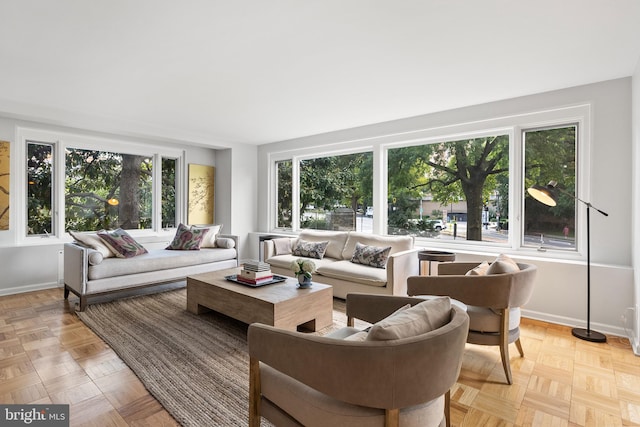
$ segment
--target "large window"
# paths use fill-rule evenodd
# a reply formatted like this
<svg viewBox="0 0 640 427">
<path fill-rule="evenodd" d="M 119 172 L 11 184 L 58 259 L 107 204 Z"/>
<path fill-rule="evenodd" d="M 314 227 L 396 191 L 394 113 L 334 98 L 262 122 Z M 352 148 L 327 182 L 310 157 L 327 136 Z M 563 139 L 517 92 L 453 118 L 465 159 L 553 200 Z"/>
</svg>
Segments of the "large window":
<svg viewBox="0 0 640 427">
<path fill-rule="evenodd" d="M 410 234 L 422 237 L 444 240 L 457 240 L 506 242 L 507 201 L 509 192 L 509 135 L 490 135 L 486 136 L 388 149 L 388 203 L 387 230 L 389 234 Z"/>
<path fill-rule="evenodd" d="M 571 125 L 558 127 L 523 130 L 525 176 L 524 189 L 534 185 L 545 185 L 551 181 L 557 181 L 557 187 L 565 191 L 557 193 L 558 200 L 556 207 L 550 207 L 541 203 L 530 197 L 525 197 L 524 214 L 524 242 L 525 246 L 547 247 L 576 250 L 576 206 L 575 199 L 569 195 L 576 195 L 576 159 L 577 125 Z"/>
<path fill-rule="evenodd" d="M 84 143 L 75 136 L 64 135 L 69 141 L 58 139 L 59 135 L 45 132 L 34 131 L 35 137 L 28 137 L 33 132 L 23 131 L 26 162 L 25 222 L 26 236 L 61 237 L 66 230 L 85 231 L 121 228 L 129 230 L 156 230 L 175 227 L 179 214 L 178 179 L 180 151 L 166 149 L 166 153 L 176 153 L 165 156 L 151 148 L 112 141 L 94 140 Z M 95 149 L 97 146 L 107 146 L 116 150 Z"/>
<path fill-rule="evenodd" d="M 372 217 L 365 215 L 367 208 L 372 206 L 372 183 L 373 157 L 371 152 L 309 158 L 297 161 L 289 160 L 276 162 L 276 177 L 277 185 L 276 228 L 293 228 L 293 216 L 297 214 L 298 228 L 304 229 L 372 231 Z M 293 194 L 297 190 L 298 209 L 293 209 Z M 297 166 L 298 181 L 294 182 L 293 166 Z"/>
<path fill-rule="evenodd" d="M 445 247 L 452 245 L 469 248 L 494 247 L 507 251 L 520 250 L 541 254 L 561 249 L 568 257 L 579 258 L 583 253 L 583 243 L 576 237 L 581 235 L 580 215 L 573 195 L 585 194 L 588 175 L 578 165 L 589 163 L 590 109 L 588 105 L 574 106 L 394 134 L 382 135 L 331 145 L 356 153 L 344 155 L 325 151 L 314 154 L 317 145 L 274 152 L 273 173 L 277 177 L 276 202 L 272 206 L 277 211 L 276 228 L 297 231 L 305 228 L 362 230 L 382 234 L 416 236 L 418 246 Z M 545 185 L 550 181 L 557 181 L 558 206 L 549 207 L 531 198 L 525 190 L 533 185 Z M 333 220 L 344 212 L 345 223 Z"/>
<path fill-rule="evenodd" d="M 55 233 L 54 227 L 55 225 L 54 215 L 55 213 L 53 187 L 54 183 L 53 174 L 54 152 L 54 144 L 42 143 L 29 141 L 27 144 L 27 186 L 26 190 L 27 196 L 27 235 L 47 235 Z"/>
</svg>

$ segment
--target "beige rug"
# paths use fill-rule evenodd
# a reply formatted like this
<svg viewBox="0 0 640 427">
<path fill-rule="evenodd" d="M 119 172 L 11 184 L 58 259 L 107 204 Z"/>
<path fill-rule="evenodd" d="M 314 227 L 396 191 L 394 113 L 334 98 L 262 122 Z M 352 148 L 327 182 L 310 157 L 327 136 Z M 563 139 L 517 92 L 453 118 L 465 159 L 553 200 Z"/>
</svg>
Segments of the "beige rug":
<svg viewBox="0 0 640 427">
<path fill-rule="evenodd" d="M 80 319 L 106 342 L 136 374 L 146 387 L 182 426 L 246 426 L 248 422 L 248 359 L 246 337 L 247 325 L 214 312 L 196 316 L 186 311 L 186 289 L 180 289 L 162 293 L 118 300 L 101 304 L 89 305 L 85 312 L 78 312 Z M 346 324 L 343 302 L 334 300 L 334 325 L 318 333 L 323 334 Z M 268 425 L 263 419 L 263 425 Z"/>
</svg>

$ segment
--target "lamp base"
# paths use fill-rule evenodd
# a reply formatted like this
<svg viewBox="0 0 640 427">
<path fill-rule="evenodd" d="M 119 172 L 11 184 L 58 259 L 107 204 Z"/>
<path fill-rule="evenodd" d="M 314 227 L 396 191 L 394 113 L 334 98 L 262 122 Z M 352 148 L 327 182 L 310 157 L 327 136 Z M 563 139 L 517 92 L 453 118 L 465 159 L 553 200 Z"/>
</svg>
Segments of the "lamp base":
<svg viewBox="0 0 640 427">
<path fill-rule="evenodd" d="M 607 340 L 605 335 L 601 333 L 592 330 L 588 330 L 579 328 L 573 328 L 572 331 L 572 335 L 583 340 L 594 342 L 603 343 Z"/>
</svg>

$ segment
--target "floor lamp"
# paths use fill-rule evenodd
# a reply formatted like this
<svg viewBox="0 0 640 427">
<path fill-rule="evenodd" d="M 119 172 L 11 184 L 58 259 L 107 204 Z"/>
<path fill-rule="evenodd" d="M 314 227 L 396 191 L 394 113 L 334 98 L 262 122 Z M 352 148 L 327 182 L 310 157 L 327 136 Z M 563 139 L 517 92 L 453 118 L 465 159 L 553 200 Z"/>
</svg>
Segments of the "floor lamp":
<svg viewBox="0 0 640 427">
<path fill-rule="evenodd" d="M 608 214 L 601 210 L 596 208 L 590 203 L 583 200 L 557 187 L 557 181 L 550 181 L 546 187 L 535 185 L 529 188 L 528 192 L 533 198 L 542 203 L 549 206 L 556 206 L 556 201 L 555 190 L 585 204 L 587 209 L 586 213 L 587 223 L 587 329 L 577 328 L 572 329 L 572 335 L 581 339 L 592 342 L 606 342 L 606 337 L 604 334 L 590 330 L 590 289 L 591 285 L 590 262 L 590 210 L 594 209 L 603 215 L 608 217 Z"/>
</svg>

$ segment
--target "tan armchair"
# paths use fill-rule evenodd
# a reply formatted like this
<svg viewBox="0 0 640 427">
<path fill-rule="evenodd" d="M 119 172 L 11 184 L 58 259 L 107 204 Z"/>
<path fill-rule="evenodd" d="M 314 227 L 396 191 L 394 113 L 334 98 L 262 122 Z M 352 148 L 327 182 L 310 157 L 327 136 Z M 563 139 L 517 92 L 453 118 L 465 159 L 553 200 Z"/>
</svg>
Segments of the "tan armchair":
<svg viewBox="0 0 640 427">
<path fill-rule="evenodd" d="M 344 328 L 324 337 L 282 330 L 260 324 L 251 324 L 248 331 L 250 363 L 250 403 L 249 426 L 258 427 L 262 416 L 278 426 L 418 426 L 425 427 L 446 425 L 445 408 L 448 412 L 448 394 L 459 375 L 468 327 L 468 316 L 464 310 L 451 305 L 448 298 L 439 300 L 439 311 L 442 325 L 431 331 L 403 338 L 381 341 L 371 340 L 370 336 L 351 327 Z M 347 313 L 349 325 L 356 318 L 375 324 L 409 303 L 413 306 L 425 301 L 417 298 L 359 294 L 348 294 L 347 299 Z M 431 306 L 422 306 L 404 310 L 414 312 L 418 309 L 431 310 Z M 363 340 L 354 340 L 366 336 L 370 338 Z"/>
<path fill-rule="evenodd" d="M 521 357 L 525 357 L 520 340 L 520 307 L 526 304 L 532 295 L 537 267 L 531 264 L 517 263 L 518 271 L 508 273 L 481 275 L 465 275 L 468 271 L 477 267 L 479 263 L 459 262 L 439 263 L 437 276 L 413 276 L 408 279 L 408 295 L 426 295 L 447 296 L 460 301 L 467 305 L 467 311 L 470 318 L 469 332 L 467 342 L 474 344 L 499 346 L 503 366 L 508 384 L 513 384 L 508 345 L 515 342 Z"/>
</svg>

